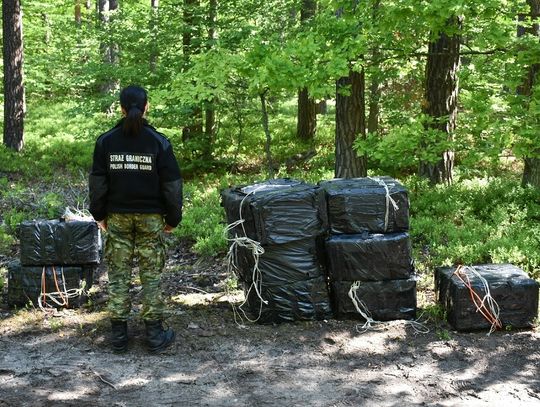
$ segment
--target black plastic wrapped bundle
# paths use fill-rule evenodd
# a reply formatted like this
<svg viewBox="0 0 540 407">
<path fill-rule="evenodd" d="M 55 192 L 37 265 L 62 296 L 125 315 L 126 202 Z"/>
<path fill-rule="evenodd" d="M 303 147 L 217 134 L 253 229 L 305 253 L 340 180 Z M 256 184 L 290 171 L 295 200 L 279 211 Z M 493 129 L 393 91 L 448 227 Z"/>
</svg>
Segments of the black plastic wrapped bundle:
<svg viewBox="0 0 540 407">
<path fill-rule="evenodd" d="M 261 295 L 264 300 L 268 301 L 268 304 L 262 304 L 262 309 L 258 323 L 288 322 L 300 320 L 320 320 L 330 318 L 332 314 L 328 294 L 326 282 L 324 277 L 317 277 L 317 278 L 284 285 L 269 285 L 263 284 L 261 290 Z M 245 289 L 247 300 L 245 305 L 252 318 L 256 318 L 259 314 L 261 307 L 261 301 L 253 288 L 248 293 L 249 284 L 245 284 Z"/>
<path fill-rule="evenodd" d="M 305 239 L 280 245 L 271 245 L 264 248 L 265 252 L 259 256 L 259 260 L 258 264 L 262 280 L 266 285 L 281 285 L 308 280 L 325 275 L 318 256 L 319 251 L 316 239 Z M 252 282 L 253 268 L 255 264 L 255 259 L 251 250 L 241 247 L 237 251 L 237 260 L 239 279 L 244 282 L 248 283 Z"/>
<path fill-rule="evenodd" d="M 534 280 L 529 278 L 523 270 L 511 264 L 487 264 L 471 266 L 487 281 L 491 295 L 497 303 L 500 309 L 499 317 L 503 326 L 510 326 L 518 328 L 532 327 L 538 312 L 539 284 Z M 490 328 L 492 324 L 486 320 L 477 309 L 471 298 L 470 292 L 460 278 L 455 275 L 456 267 L 442 267 L 435 270 L 435 284 L 438 300 L 447 312 L 447 321 L 457 330 L 467 331 Z M 473 289 L 482 299 L 486 293 L 484 286 L 480 278 L 470 271 L 464 268 Z"/>
<path fill-rule="evenodd" d="M 19 261 L 15 261 L 8 264 L 8 286 L 7 301 L 10 306 L 24 306 L 30 302 L 37 306 L 39 297 L 42 291 L 43 273 L 45 270 L 45 293 L 58 292 L 57 285 L 60 291 L 84 288 L 86 292 L 91 287 L 95 266 L 46 266 L 42 267 L 36 266 L 22 266 Z M 80 307 L 86 300 L 86 293 L 81 291 L 81 295 L 68 299 L 68 307 Z M 49 305 L 57 307 L 58 305 L 49 299 L 45 302 Z M 56 274 L 56 282 L 53 275 Z"/>
<path fill-rule="evenodd" d="M 360 282 L 359 286 L 356 291 L 356 295 L 359 300 L 363 301 L 374 320 L 385 321 L 403 319 L 414 319 L 416 315 L 416 279 L 411 278 L 406 280 L 396 280 L 369 282 Z M 340 317 L 347 316 L 353 316 L 362 318 L 360 313 L 356 309 L 353 302 L 348 294 L 353 282 L 349 281 L 342 281 L 338 282 L 331 282 L 331 295 L 335 313 Z"/>
<path fill-rule="evenodd" d="M 282 244 L 311 237 L 317 236 L 325 232 L 327 226 L 325 201 L 323 193 L 318 187 L 298 181 L 286 179 L 276 179 L 248 186 L 226 189 L 221 192 L 222 202 L 227 215 L 227 220 L 229 224 L 239 220 L 241 216 L 245 221 L 242 229 L 240 225 L 231 230 L 230 237 L 238 236 L 242 237 L 247 236 L 263 245 L 272 244 Z"/>
<path fill-rule="evenodd" d="M 326 242 L 326 248 L 329 278 L 333 281 L 374 281 L 404 279 L 409 279 L 414 272 L 410 240 L 408 233 L 379 234 L 345 235 L 332 235 Z"/>
<path fill-rule="evenodd" d="M 99 230 L 96 222 L 78 221 L 38 220 L 22 222 L 19 226 L 20 240 L 20 260 L 23 265 L 71 265 L 98 264 L 100 260 L 100 252 L 101 246 Z"/>
<path fill-rule="evenodd" d="M 318 183 L 326 192 L 329 226 L 331 234 L 358 234 L 366 231 L 378 233 L 403 232 L 409 230 L 409 203 L 407 190 L 398 182 L 390 177 L 385 176 L 381 177 L 347 179 L 336 179 Z"/>
</svg>

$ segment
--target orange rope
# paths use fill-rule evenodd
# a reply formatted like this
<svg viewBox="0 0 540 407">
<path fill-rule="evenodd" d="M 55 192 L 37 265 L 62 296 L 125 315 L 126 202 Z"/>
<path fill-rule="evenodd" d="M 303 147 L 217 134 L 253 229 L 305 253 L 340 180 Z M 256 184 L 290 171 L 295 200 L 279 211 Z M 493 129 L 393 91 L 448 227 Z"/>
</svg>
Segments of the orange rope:
<svg viewBox="0 0 540 407">
<path fill-rule="evenodd" d="M 60 297 L 63 302 L 59 306 L 69 306 L 69 299 L 68 295 L 64 296 L 64 292 L 60 290 L 55 267 L 52 265 L 53 278 L 56 290 Z M 42 270 L 41 287 L 41 293 L 43 304 L 47 306 L 46 281 L 46 266 L 44 266 Z M 65 280 L 64 283 L 65 285 Z"/>
<path fill-rule="evenodd" d="M 481 314 L 490 324 L 498 329 L 502 329 L 502 324 L 500 320 L 486 307 L 483 300 L 477 292 L 475 292 L 473 287 L 467 274 L 462 271 L 464 267 L 463 265 L 459 265 L 456 269 L 453 274 L 457 276 L 461 281 L 468 289 L 470 294 L 471 299 L 476 308 Z"/>
</svg>

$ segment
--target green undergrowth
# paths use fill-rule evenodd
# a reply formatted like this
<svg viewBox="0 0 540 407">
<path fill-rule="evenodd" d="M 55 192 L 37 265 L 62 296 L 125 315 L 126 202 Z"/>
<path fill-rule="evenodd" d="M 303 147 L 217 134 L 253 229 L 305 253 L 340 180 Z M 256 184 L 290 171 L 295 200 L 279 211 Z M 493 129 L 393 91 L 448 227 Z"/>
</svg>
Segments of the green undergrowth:
<svg viewBox="0 0 540 407">
<path fill-rule="evenodd" d="M 411 235 L 417 267 L 420 273 L 426 273 L 441 265 L 496 263 L 512 263 L 522 268 L 536 279 L 540 279 L 540 191 L 530 188 L 521 188 L 518 178 L 477 179 L 460 182 L 448 187 L 442 186 L 430 187 L 426 184 L 415 179 L 409 179 L 411 210 Z"/>
</svg>

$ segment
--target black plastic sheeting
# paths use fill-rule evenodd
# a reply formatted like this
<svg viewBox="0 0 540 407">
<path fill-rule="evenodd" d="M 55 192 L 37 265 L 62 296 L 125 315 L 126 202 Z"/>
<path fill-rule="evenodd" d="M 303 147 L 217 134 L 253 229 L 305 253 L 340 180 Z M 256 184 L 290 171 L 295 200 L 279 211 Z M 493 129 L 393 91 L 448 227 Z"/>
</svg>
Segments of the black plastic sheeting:
<svg viewBox="0 0 540 407">
<path fill-rule="evenodd" d="M 332 313 L 328 295 L 326 281 L 324 277 L 317 277 L 317 278 L 284 285 L 267 285 L 263 284 L 261 291 L 261 295 L 264 300 L 268 301 L 268 305 L 262 304 L 262 311 L 260 317 L 257 322 L 262 323 L 287 322 L 302 320 L 323 320 L 331 317 Z M 248 284 L 245 284 L 245 289 L 247 300 L 245 305 L 252 318 L 256 318 L 259 314 L 261 302 L 253 289 L 248 294 L 247 290 Z"/>
<path fill-rule="evenodd" d="M 382 321 L 404 319 L 410 320 L 415 318 L 416 314 L 416 279 L 412 278 L 405 280 L 397 280 L 370 282 L 361 282 L 359 287 L 356 292 L 358 299 L 362 300 L 366 305 L 374 320 Z M 338 317 L 354 317 L 361 318 L 348 294 L 353 281 L 342 281 L 340 282 L 331 282 L 331 295 L 334 311 Z"/>
<path fill-rule="evenodd" d="M 398 182 L 390 177 L 385 176 L 381 177 L 347 179 L 337 179 L 320 182 L 319 185 L 326 191 L 330 232 L 334 234 L 350 234 L 361 233 L 365 231 L 380 233 L 402 232 L 409 230 L 409 203 L 407 190 Z M 383 183 L 388 187 L 389 195 L 398 206 L 397 211 L 388 199 Z"/>
<path fill-rule="evenodd" d="M 334 235 L 329 237 L 326 242 L 326 249 L 329 279 L 333 281 L 374 281 L 404 279 L 410 278 L 414 271 L 409 233 L 403 233 L 348 235 Z"/>
<path fill-rule="evenodd" d="M 225 209 L 228 223 L 233 223 L 241 218 L 245 220 L 243 226 L 238 226 L 231 231 L 230 236 L 246 236 L 263 244 L 282 244 L 317 236 L 325 232 L 327 228 L 326 203 L 323 191 L 314 185 L 288 179 L 276 179 L 242 187 L 229 188 L 221 192 L 222 205 Z"/>
<path fill-rule="evenodd" d="M 320 248 L 315 239 L 305 239 L 280 245 L 271 245 L 264 247 L 265 252 L 259 256 L 259 261 L 258 265 L 263 283 L 267 285 L 281 285 L 309 280 L 318 277 L 324 276 L 324 272 L 319 259 Z M 252 252 L 246 248 L 239 248 L 237 254 L 238 276 L 241 281 L 249 283 L 253 280 L 253 269 L 255 262 Z"/>
<path fill-rule="evenodd" d="M 534 280 L 529 278 L 523 270 L 511 264 L 487 264 L 473 266 L 480 275 L 485 278 L 488 283 L 491 295 L 499 305 L 500 311 L 499 317 L 503 326 L 510 326 L 518 328 L 532 327 L 538 312 L 539 284 Z M 435 287 L 439 301 L 447 312 L 447 321 L 457 330 L 469 331 L 490 328 L 491 324 L 478 312 L 470 296 L 469 290 L 457 276 L 453 275 L 455 267 L 436 268 L 435 277 Z M 475 291 L 482 298 L 485 294 L 484 286 L 479 278 L 470 272 L 466 272 Z"/>
<path fill-rule="evenodd" d="M 7 301 L 10 306 L 24 306 L 31 303 L 37 306 L 42 287 L 42 275 L 44 267 L 32 266 L 22 266 L 19 261 L 15 261 L 8 264 L 8 286 Z M 65 289 L 68 290 L 81 288 L 84 284 L 86 292 L 91 287 L 92 283 L 95 266 L 60 266 L 54 267 L 54 272 L 52 266 L 45 267 L 45 284 L 46 292 L 56 292 L 57 290 L 54 279 L 54 273 L 56 273 L 56 277 L 59 287 L 63 291 L 65 282 Z M 78 307 L 85 303 L 87 298 L 84 292 L 82 295 L 69 299 L 69 307 Z M 47 304 L 53 306 L 57 305 L 52 301 L 47 299 Z M 62 272 L 65 280 L 62 279 Z"/>
<path fill-rule="evenodd" d="M 99 230 L 96 222 L 48 220 L 25 221 L 19 225 L 20 243 L 20 260 L 23 265 L 69 265 L 98 264 L 100 260 L 100 252 L 101 246 Z"/>
</svg>

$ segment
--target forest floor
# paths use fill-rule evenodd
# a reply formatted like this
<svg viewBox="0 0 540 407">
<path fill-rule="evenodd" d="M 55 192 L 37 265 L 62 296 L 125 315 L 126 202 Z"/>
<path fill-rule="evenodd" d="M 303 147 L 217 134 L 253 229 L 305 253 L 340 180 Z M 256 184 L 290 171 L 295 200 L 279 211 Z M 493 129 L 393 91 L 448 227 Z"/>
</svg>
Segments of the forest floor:
<svg viewBox="0 0 540 407">
<path fill-rule="evenodd" d="M 151 355 L 145 349 L 143 328 L 137 317 L 137 300 L 134 301 L 134 317 L 130 324 L 131 339 L 129 351 L 124 354 L 113 354 L 108 344 L 109 325 L 103 307 L 106 297 L 106 274 L 103 266 L 95 277 L 96 287 L 90 306 L 80 310 L 63 310 L 54 315 L 31 309 L 15 311 L 7 309 L 3 295 L 0 307 L 0 406 L 354 406 L 395 406 L 418 405 L 441 406 L 504 406 L 540 405 L 540 330 L 502 331 L 487 336 L 486 332 L 458 333 L 441 321 L 426 321 L 431 332 L 424 334 L 416 333 L 401 321 L 394 321 L 378 329 L 361 333 L 356 329 L 358 321 L 334 320 L 287 323 L 276 325 L 236 324 L 224 285 L 226 277 L 223 259 L 201 260 L 184 248 L 171 251 L 164 276 L 164 289 L 168 296 L 171 313 L 168 323 L 175 329 L 177 336 L 174 345 L 163 354 Z M 135 286 L 133 293 L 136 299 L 140 293 Z"/>
</svg>

